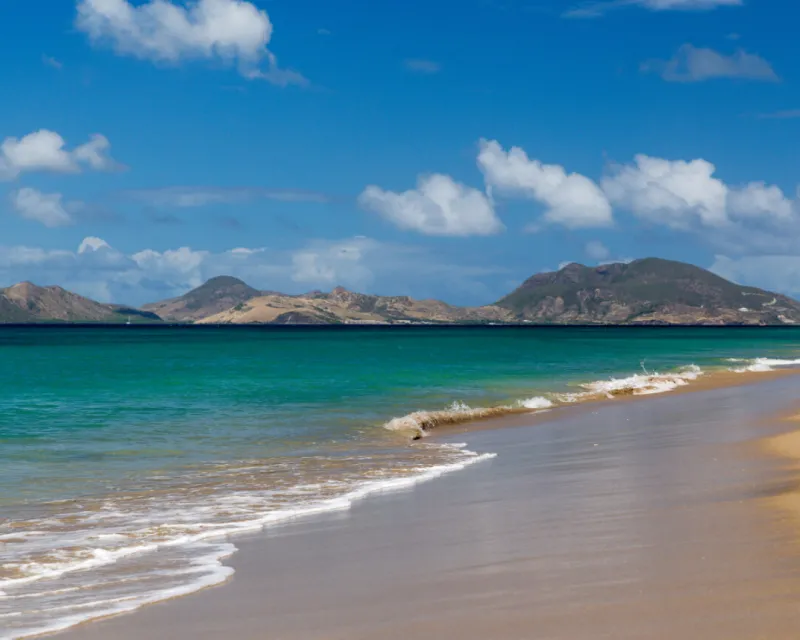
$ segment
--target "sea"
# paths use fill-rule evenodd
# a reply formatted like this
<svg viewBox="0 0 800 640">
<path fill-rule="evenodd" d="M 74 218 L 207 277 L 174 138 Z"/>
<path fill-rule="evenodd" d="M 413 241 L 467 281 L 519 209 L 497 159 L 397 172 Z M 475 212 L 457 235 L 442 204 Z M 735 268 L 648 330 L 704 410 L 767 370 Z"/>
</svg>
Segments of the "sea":
<svg viewBox="0 0 800 640">
<path fill-rule="evenodd" d="M 228 581 L 234 573 L 224 560 L 236 551 L 237 535 L 313 514 L 346 509 L 364 496 L 403 489 L 490 459 L 494 454 L 435 438 L 443 425 L 508 415 L 545 412 L 588 399 L 615 401 L 618 396 L 667 393 L 717 371 L 756 372 L 800 365 L 800 328 L 383 327 L 90 327 L 54 326 L 0 328 L 0 638 L 5 640 L 55 632 L 92 619 L 117 614 Z"/>
</svg>

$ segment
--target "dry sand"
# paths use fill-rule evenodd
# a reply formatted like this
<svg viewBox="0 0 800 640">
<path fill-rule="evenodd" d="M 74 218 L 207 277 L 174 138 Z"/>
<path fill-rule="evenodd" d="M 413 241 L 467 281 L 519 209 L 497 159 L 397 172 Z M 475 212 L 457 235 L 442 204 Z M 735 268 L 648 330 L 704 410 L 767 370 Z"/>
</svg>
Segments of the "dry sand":
<svg viewBox="0 0 800 640">
<path fill-rule="evenodd" d="M 594 640 L 599 639 L 796 640 L 800 635 L 800 552 L 794 544 L 798 530 L 785 509 L 771 507 L 793 487 L 800 463 L 774 464 L 778 458 L 754 454 L 748 443 L 781 430 L 779 424 L 763 424 L 763 417 L 795 400 L 798 378 L 775 375 L 759 384 L 708 389 L 695 393 L 654 397 L 645 402 L 606 402 L 559 414 L 533 428 L 500 428 L 457 435 L 477 451 L 498 453 L 497 458 L 406 491 L 367 498 L 349 511 L 289 523 L 235 542 L 242 550 L 230 560 L 237 573 L 228 585 L 144 609 L 134 614 L 86 625 L 58 636 L 67 640 L 130 640 L 143 638 L 269 640 L 459 639 L 464 640 Z M 782 452 L 800 453 L 800 435 L 793 440 L 775 440 Z"/>
</svg>

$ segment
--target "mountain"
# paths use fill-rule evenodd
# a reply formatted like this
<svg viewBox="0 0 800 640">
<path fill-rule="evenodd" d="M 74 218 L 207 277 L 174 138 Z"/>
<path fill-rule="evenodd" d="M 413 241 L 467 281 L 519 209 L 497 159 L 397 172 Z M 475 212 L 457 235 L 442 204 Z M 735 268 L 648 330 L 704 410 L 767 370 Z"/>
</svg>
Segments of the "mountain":
<svg viewBox="0 0 800 640">
<path fill-rule="evenodd" d="M 163 319 L 174 322 L 194 322 L 233 308 L 263 294 L 237 278 L 226 276 L 219 276 L 209 280 L 204 284 L 179 297 L 143 306 L 143 310 L 158 314 Z"/>
<path fill-rule="evenodd" d="M 800 322 L 800 303 L 785 296 L 750 287 L 739 286 L 701 268 L 683 263 L 648 257 L 625 264 L 618 263 L 589 267 L 573 263 L 556 272 L 535 274 L 511 293 L 495 303 L 521 320 L 534 323 L 597 324 L 792 324 Z"/>
<path fill-rule="evenodd" d="M 779 294 L 734 284 L 704 269 L 684 263 L 652 258 L 590 267 L 572 263 L 555 272 L 536 274 L 495 304 L 481 307 L 456 307 L 437 300 L 418 300 L 405 296 L 377 296 L 351 292 L 339 286 L 330 293 L 315 291 L 295 296 L 254 289 L 236 277 L 218 276 L 182 296 L 148 305 L 139 310 L 118 305 L 101 304 L 58 287 L 41 287 L 25 282 L 0 290 L 0 323 L 77 322 L 150 322 L 167 321 L 203 324 L 649 324 L 739 324 L 762 325 L 800 324 L 800 302 Z"/>
<path fill-rule="evenodd" d="M 351 292 L 338 286 L 330 294 L 316 291 L 300 296 L 292 296 L 271 293 L 252 298 L 224 311 L 199 320 L 203 324 L 248 324 L 259 323 L 282 324 L 336 324 L 351 323 L 374 324 L 405 323 L 467 323 L 514 322 L 514 316 L 510 311 L 496 307 L 457 307 L 435 300 L 417 300 L 404 296 L 377 296 Z"/>
<path fill-rule="evenodd" d="M 102 304 L 68 291 L 58 286 L 40 287 L 27 281 L 4 289 L 0 289 L 0 323 L 80 322 L 115 323 L 130 322 L 160 322 L 160 318 L 155 314 L 119 305 Z"/>
</svg>

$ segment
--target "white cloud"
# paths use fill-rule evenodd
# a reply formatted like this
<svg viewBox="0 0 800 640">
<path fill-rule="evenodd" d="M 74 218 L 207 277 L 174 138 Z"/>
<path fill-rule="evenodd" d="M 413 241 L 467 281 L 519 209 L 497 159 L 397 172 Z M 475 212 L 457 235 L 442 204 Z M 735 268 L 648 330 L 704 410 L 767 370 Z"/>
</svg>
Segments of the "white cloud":
<svg viewBox="0 0 800 640">
<path fill-rule="evenodd" d="M 723 182 L 713 177 L 715 166 L 702 159 L 688 161 L 670 161 L 639 154 L 635 158 L 634 165 L 614 166 L 612 175 L 602 179 L 602 187 L 611 202 L 653 222 L 676 228 L 686 228 L 698 217 L 706 226 L 718 226 L 727 222 L 726 209 L 727 188 Z"/>
<path fill-rule="evenodd" d="M 98 134 L 94 134 L 90 136 L 90 141 L 78 147 L 73 151 L 73 155 L 76 162 L 87 165 L 91 168 L 97 171 L 108 171 L 117 167 L 116 163 L 112 160 L 108 154 L 111 146 L 109 141 L 105 136 Z"/>
<path fill-rule="evenodd" d="M 708 269 L 725 278 L 744 285 L 756 286 L 774 291 L 784 292 L 790 295 L 800 294 L 800 255 L 772 255 L 746 256 L 734 259 L 723 255 L 717 255 L 714 262 Z"/>
<path fill-rule="evenodd" d="M 318 192 L 287 189 L 271 189 L 256 187 L 225 187 L 203 186 L 177 186 L 152 189 L 133 190 L 122 193 L 124 197 L 157 207 L 178 208 L 193 208 L 216 204 L 233 204 L 247 202 L 262 199 L 286 202 L 306 202 L 325 203 L 331 201 L 331 196 Z"/>
<path fill-rule="evenodd" d="M 57 70 L 63 70 L 63 63 L 57 59 L 53 57 L 42 54 L 42 63 L 47 66 L 48 66 Z"/>
<path fill-rule="evenodd" d="M 706 10 L 724 6 L 741 6 L 744 0 L 640 0 L 637 4 L 655 11 L 676 10 Z"/>
<path fill-rule="evenodd" d="M 100 251 L 104 249 L 111 249 L 110 245 L 100 238 L 91 236 L 84 239 L 79 246 L 78 250 L 78 254 L 82 254 Z"/>
<path fill-rule="evenodd" d="M 58 227 L 70 225 L 74 222 L 62 203 L 62 193 L 45 194 L 33 188 L 23 188 L 11 194 L 11 202 L 14 209 L 20 216 L 40 223 L 47 227 Z"/>
<path fill-rule="evenodd" d="M 70 151 L 65 148 L 66 142 L 58 133 L 43 129 L 19 138 L 7 137 L 0 146 L 0 179 L 11 180 L 25 172 L 44 171 L 67 173 L 80 172 L 85 165 L 94 170 L 111 170 L 117 165 L 108 154 L 110 143 L 103 135 L 93 134 L 88 142 Z"/>
<path fill-rule="evenodd" d="M 306 248 L 294 252 L 292 256 L 292 278 L 295 282 L 318 285 L 322 282 L 333 287 L 345 281 L 349 286 L 364 289 L 374 280 L 374 274 L 364 262 L 380 250 L 381 244 L 366 237 L 357 237 L 349 240 L 337 242 L 317 242 Z"/>
<path fill-rule="evenodd" d="M 406 59 L 404 63 L 407 69 L 417 73 L 429 75 L 435 74 L 441 71 L 441 64 L 432 60 L 422 59 Z"/>
<path fill-rule="evenodd" d="M 214 276 L 229 275 L 240 278 L 257 288 L 297 294 L 313 289 L 329 290 L 337 285 L 369 293 L 439 297 L 462 303 L 486 303 L 496 298 L 499 288 L 486 286 L 485 278 L 508 278 L 508 270 L 482 266 L 472 266 L 464 257 L 453 263 L 443 261 L 439 254 L 412 247 L 381 242 L 361 236 L 337 240 L 316 240 L 291 250 L 240 247 L 218 252 L 198 250 L 187 247 L 163 250 L 146 249 L 129 254 L 122 253 L 98 237 L 85 237 L 76 251 L 43 249 L 35 247 L 0 247 L 0 288 L 26 279 L 41 284 L 57 284 L 81 294 L 101 300 L 130 304 L 141 304 L 180 295 Z"/>
<path fill-rule="evenodd" d="M 78 0 L 76 26 L 95 43 L 110 43 L 118 54 L 159 62 L 178 63 L 191 59 L 219 60 L 237 64 L 241 74 L 248 78 L 261 78 L 280 85 L 306 83 L 305 79 L 299 74 L 279 68 L 275 57 L 267 48 L 273 34 L 273 26 L 267 12 L 244 0 L 190 0 L 184 5 L 165 0 L 155 0 L 135 5 L 125 0 Z"/>
<path fill-rule="evenodd" d="M 637 154 L 632 165 L 613 165 L 610 174 L 601 181 L 603 189 L 613 204 L 651 222 L 677 229 L 690 229 L 700 227 L 737 231 L 736 224 L 752 222 L 764 224 L 777 224 L 789 222 L 795 218 L 796 206 L 779 187 L 761 182 L 752 182 L 741 187 L 730 186 L 714 176 L 716 169 L 712 163 L 702 159 L 674 161 Z"/>
<path fill-rule="evenodd" d="M 790 109 L 769 113 L 764 113 L 757 116 L 760 119 L 795 119 L 800 118 L 800 109 Z"/>
<path fill-rule="evenodd" d="M 743 6 L 743 0 L 598 0 L 593 0 L 582 3 L 565 13 L 564 17 L 581 18 L 588 18 L 599 17 L 612 10 L 627 7 L 641 7 L 655 12 L 666 11 L 705 11 L 726 6 Z"/>
<path fill-rule="evenodd" d="M 596 261 L 600 261 L 607 260 L 610 256 L 610 252 L 606 246 L 600 241 L 590 241 L 585 246 L 584 251 L 589 258 Z"/>
<path fill-rule="evenodd" d="M 774 185 L 767 185 L 763 182 L 753 182 L 741 188 L 730 190 L 728 194 L 728 209 L 731 216 L 739 218 L 758 217 L 772 217 L 776 219 L 788 220 L 794 215 L 794 203 L 786 197 L 781 189 Z"/>
<path fill-rule="evenodd" d="M 769 63 L 758 55 L 748 53 L 741 49 L 729 56 L 708 48 L 697 48 L 688 43 L 679 48 L 675 55 L 669 60 L 660 60 L 650 61 L 642 65 L 642 70 L 658 73 L 664 80 L 672 82 L 697 82 L 722 78 L 733 78 L 774 82 L 778 82 L 780 79 Z"/>
<path fill-rule="evenodd" d="M 602 227 L 611 225 L 613 221 L 611 207 L 604 193 L 594 181 L 577 173 L 568 173 L 559 165 L 546 165 L 535 159 L 529 159 L 525 151 L 518 147 L 512 147 L 507 153 L 497 141 L 481 140 L 478 164 L 484 175 L 488 189 L 506 195 L 530 198 L 546 206 L 544 221 L 572 228 Z"/>
<path fill-rule="evenodd" d="M 449 236 L 483 236 L 498 233 L 504 228 L 496 214 L 489 198 L 480 191 L 456 182 L 448 175 L 435 174 L 419 177 L 417 188 L 400 193 L 386 191 L 376 186 L 368 186 L 359 197 L 359 203 L 363 208 L 377 213 L 401 228 L 417 231 L 426 235 Z"/>
</svg>

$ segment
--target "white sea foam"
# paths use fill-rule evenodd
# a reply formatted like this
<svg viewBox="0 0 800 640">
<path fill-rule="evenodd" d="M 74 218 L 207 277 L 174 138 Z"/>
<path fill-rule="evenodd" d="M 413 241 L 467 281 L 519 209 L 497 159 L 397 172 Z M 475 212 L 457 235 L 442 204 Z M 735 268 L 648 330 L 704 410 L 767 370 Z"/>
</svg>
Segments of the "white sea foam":
<svg viewBox="0 0 800 640">
<path fill-rule="evenodd" d="M 421 451 L 433 453 L 443 463 L 417 466 L 400 471 L 380 470 L 345 481 L 330 480 L 312 484 L 286 487 L 281 491 L 266 491 L 205 496 L 193 504 L 172 504 L 160 497 L 138 506 L 135 512 L 126 514 L 116 509 L 83 514 L 84 530 L 73 521 L 82 517 L 72 513 L 58 518 L 46 518 L 53 530 L 49 535 L 15 539 L 38 562 L 5 563 L 1 568 L 16 570 L 16 575 L 0 581 L 0 619 L 4 619 L 0 640 L 13 640 L 58 631 L 92 619 L 129 612 L 147 604 L 186 594 L 225 582 L 234 571 L 221 562 L 237 549 L 224 538 L 315 514 L 349 509 L 355 502 L 372 494 L 401 490 L 494 457 L 469 451 L 463 445 L 426 444 Z M 73 528 L 62 531 L 56 527 L 67 519 Z M 215 521 L 203 520 L 204 515 L 222 518 Z M 276 494 L 285 502 L 276 507 Z"/>
<path fill-rule="evenodd" d="M 591 393 L 605 394 L 611 396 L 627 393 L 634 395 L 647 395 L 667 392 L 686 385 L 695 380 L 702 374 L 702 370 L 694 365 L 690 365 L 675 373 L 663 374 L 637 374 L 624 378 L 617 378 L 589 383 L 582 386 Z"/>
<path fill-rule="evenodd" d="M 702 369 L 695 365 L 688 365 L 675 372 L 662 374 L 658 373 L 636 374 L 621 378 L 613 378 L 586 383 L 579 385 L 584 391 L 578 392 L 556 394 L 556 398 L 561 402 L 572 403 L 599 398 L 610 398 L 626 395 L 647 395 L 665 393 L 687 385 L 704 374 Z"/>
<path fill-rule="evenodd" d="M 541 396 L 537 396 L 519 401 L 519 405 L 527 409 L 536 410 L 540 410 L 552 408 L 554 405 L 553 401 L 547 398 Z"/>
<path fill-rule="evenodd" d="M 693 364 L 682 367 L 673 373 L 654 373 L 634 374 L 626 377 L 599 380 L 579 385 L 582 391 L 575 392 L 553 393 L 549 397 L 537 396 L 521 400 L 509 405 L 473 408 L 463 402 L 459 401 L 442 410 L 418 411 L 394 418 L 383 426 L 392 431 L 408 432 L 422 438 L 440 426 L 459 424 L 509 415 L 548 410 L 560 404 L 569 404 L 603 397 L 610 398 L 622 395 L 647 395 L 668 392 L 688 384 L 703 375 L 702 369 Z"/>
<path fill-rule="evenodd" d="M 735 373 L 758 372 L 766 372 L 773 371 L 777 368 L 783 368 L 796 366 L 800 365 L 800 359 L 787 359 L 763 358 L 745 359 L 728 359 L 729 362 L 746 363 L 741 366 L 731 368 L 730 370 Z"/>
</svg>

